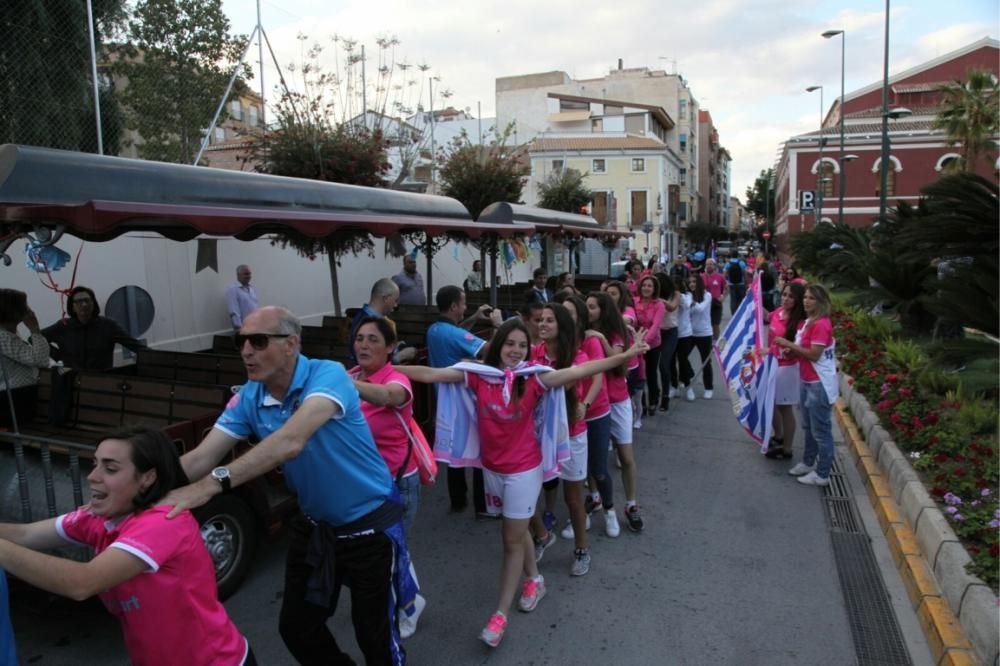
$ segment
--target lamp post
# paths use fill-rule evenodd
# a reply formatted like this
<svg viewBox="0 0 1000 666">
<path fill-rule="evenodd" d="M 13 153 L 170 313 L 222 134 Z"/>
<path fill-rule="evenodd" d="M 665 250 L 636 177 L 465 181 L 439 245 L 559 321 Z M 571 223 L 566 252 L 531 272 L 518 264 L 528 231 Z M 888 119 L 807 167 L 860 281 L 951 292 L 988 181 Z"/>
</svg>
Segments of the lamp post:
<svg viewBox="0 0 1000 666">
<path fill-rule="evenodd" d="M 845 140 L 844 119 L 845 113 L 844 108 L 845 86 L 845 30 L 829 30 L 822 33 L 822 38 L 829 39 L 839 35 L 841 36 L 841 86 L 839 112 L 839 156 L 838 160 L 841 170 L 841 176 L 839 184 L 838 211 L 838 219 L 839 223 L 843 224 L 844 208 L 844 202 L 846 187 L 843 176 L 844 146 Z"/>
<path fill-rule="evenodd" d="M 890 162 L 890 140 L 888 132 L 888 123 L 890 119 L 895 120 L 912 115 L 912 111 L 904 106 L 892 109 L 884 109 L 882 113 L 882 139 L 880 163 L 880 197 L 878 222 L 882 221 L 885 216 L 887 205 L 887 197 L 888 171 Z"/>
<path fill-rule="evenodd" d="M 813 92 L 818 90 L 820 94 L 820 122 L 819 145 L 819 159 L 817 172 L 817 197 L 815 219 L 817 226 L 821 220 L 824 190 L 821 180 L 824 174 L 823 154 L 824 148 L 824 139 L 823 116 L 824 107 L 823 98 L 823 85 L 814 85 L 806 88 L 806 92 Z"/>
<path fill-rule="evenodd" d="M 843 155 L 842 153 L 839 159 L 840 167 L 840 181 L 841 185 L 840 200 L 840 208 L 839 223 L 843 225 L 843 211 L 844 193 L 846 190 L 846 167 L 849 162 L 859 159 L 859 155 L 854 154 Z"/>
</svg>

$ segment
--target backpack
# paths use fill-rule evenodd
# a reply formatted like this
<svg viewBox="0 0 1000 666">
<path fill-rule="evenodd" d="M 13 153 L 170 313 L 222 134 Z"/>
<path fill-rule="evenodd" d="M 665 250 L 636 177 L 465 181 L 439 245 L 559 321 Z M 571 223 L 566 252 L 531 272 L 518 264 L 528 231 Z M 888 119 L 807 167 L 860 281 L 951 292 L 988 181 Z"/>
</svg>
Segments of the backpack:
<svg viewBox="0 0 1000 666">
<path fill-rule="evenodd" d="M 727 277 L 730 284 L 743 284 L 744 273 L 743 269 L 738 261 L 730 261 L 727 270 Z"/>
</svg>

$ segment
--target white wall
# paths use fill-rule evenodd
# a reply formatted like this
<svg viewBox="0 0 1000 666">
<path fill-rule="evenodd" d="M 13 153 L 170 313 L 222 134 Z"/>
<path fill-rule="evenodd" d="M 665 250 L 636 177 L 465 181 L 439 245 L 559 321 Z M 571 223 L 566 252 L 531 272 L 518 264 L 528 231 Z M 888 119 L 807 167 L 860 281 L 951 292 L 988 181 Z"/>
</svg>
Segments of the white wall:
<svg viewBox="0 0 1000 666">
<path fill-rule="evenodd" d="M 104 243 L 86 243 L 80 255 L 76 283 L 94 289 L 103 308 L 108 296 L 116 289 L 127 284 L 141 286 L 151 294 L 156 310 L 154 322 L 144 336 L 148 343 L 159 348 L 193 351 L 210 347 L 212 335 L 230 331 L 224 296 L 225 287 L 235 280 L 235 268 L 242 263 L 250 265 L 260 304 L 279 304 L 288 307 L 308 324 L 318 324 L 324 314 L 334 313 L 327 259 L 324 255 L 310 261 L 289 249 L 283 250 L 263 238 L 248 243 L 229 238 L 218 238 L 218 273 L 208 269 L 196 273 L 197 242 L 175 242 L 147 234 L 133 234 Z M 339 269 L 341 303 L 344 308 L 360 306 L 367 301 L 373 281 L 402 271 L 402 260 L 384 256 L 384 243 L 376 238 L 374 259 L 367 256 L 345 257 Z M 61 317 L 60 296 L 40 283 L 38 274 L 24 267 L 23 243 L 19 241 L 8 251 L 15 260 L 10 267 L 0 266 L 0 285 L 24 291 L 43 328 Z M 472 246 L 451 242 L 435 254 L 433 280 L 434 291 L 447 284 L 461 284 L 480 252 Z M 533 256 L 533 261 L 514 265 L 510 277 L 513 282 L 526 282 L 539 259 Z M 60 287 L 69 288 L 73 267 L 72 262 L 52 276 Z M 58 245 L 74 257 L 82 241 L 66 236 Z M 418 270 L 426 279 L 426 258 L 418 256 Z"/>
</svg>

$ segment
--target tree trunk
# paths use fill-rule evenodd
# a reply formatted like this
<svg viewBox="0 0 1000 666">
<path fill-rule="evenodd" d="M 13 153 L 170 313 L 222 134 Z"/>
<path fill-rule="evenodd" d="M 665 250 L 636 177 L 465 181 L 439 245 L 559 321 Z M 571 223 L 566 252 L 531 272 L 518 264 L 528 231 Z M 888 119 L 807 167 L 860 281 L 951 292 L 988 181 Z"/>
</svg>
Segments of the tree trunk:
<svg viewBox="0 0 1000 666">
<path fill-rule="evenodd" d="M 328 264 L 330 275 L 330 282 L 335 313 L 335 316 L 341 316 L 342 312 L 339 291 L 339 283 L 336 258 L 334 244 L 330 239 L 324 241 L 325 252 L 328 260 Z"/>
</svg>

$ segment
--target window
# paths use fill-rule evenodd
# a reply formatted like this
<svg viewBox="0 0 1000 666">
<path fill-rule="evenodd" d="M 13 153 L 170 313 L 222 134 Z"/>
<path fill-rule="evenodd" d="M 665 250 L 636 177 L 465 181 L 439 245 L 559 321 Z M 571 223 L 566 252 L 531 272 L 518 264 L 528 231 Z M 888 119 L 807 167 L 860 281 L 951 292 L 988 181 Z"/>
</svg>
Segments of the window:
<svg viewBox="0 0 1000 666">
<path fill-rule="evenodd" d="M 679 118 L 682 119 L 686 116 L 687 110 L 687 99 L 679 99 Z"/>
<path fill-rule="evenodd" d="M 603 118 L 594 118 L 591 122 L 592 128 L 592 132 L 603 132 Z"/>
<path fill-rule="evenodd" d="M 239 100 L 233 100 L 230 104 L 230 114 L 234 120 L 242 120 L 242 108 L 241 104 Z"/>
<path fill-rule="evenodd" d="M 560 99 L 560 111 L 589 110 L 590 106 L 589 102 L 584 102 L 562 99 Z"/>
<path fill-rule="evenodd" d="M 630 221 L 632 226 L 640 226 L 649 219 L 647 208 L 647 192 L 643 190 L 638 191 L 633 191 L 630 193 L 631 209 L 631 219 Z"/>
<path fill-rule="evenodd" d="M 679 181 L 681 186 L 687 186 L 687 168 L 680 168 L 679 175 Z"/>
<path fill-rule="evenodd" d="M 686 133 L 682 133 L 679 135 L 680 149 L 681 152 L 686 152 L 687 148 L 688 137 Z"/>
<path fill-rule="evenodd" d="M 688 202 L 680 202 L 678 208 L 678 217 L 680 221 L 686 221 L 688 218 Z"/>
<path fill-rule="evenodd" d="M 250 105 L 248 108 L 248 121 L 251 126 L 257 126 L 258 122 L 258 108 L 254 105 Z"/>
<path fill-rule="evenodd" d="M 631 172 L 645 172 L 645 162 L 644 158 L 633 158 L 631 161 Z"/>
<path fill-rule="evenodd" d="M 555 172 L 561 172 L 564 166 L 564 160 L 552 160 L 552 170 Z"/>
<path fill-rule="evenodd" d="M 592 173 L 606 173 L 606 159 L 592 159 L 592 167 L 591 169 Z"/>
<path fill-rule="evenodd" d="M 818 177 L 821 185 L 820 189 L 824 198 L 829 198 L 834 196 L 834 169 L 832 164 L 824 161 L 818 171 Z"/>
<path fill-rule="evenodd" d="M 630 134 L 645 135 L 646 123 L 646 114 L 631 114 L 626 116 L 625 117 L 625 131 Z"/>
<path fill-rule="evenodd" d="M 617 115 L 624 115 L 624 110 L 622 106 L 604 105 L 604 115 L 610 116 Z"/>
<path fill-rule="evenodd" d="M 889 197 L 895 196 L 895 171 L 891 168 L 887 171 L 886 190 L 886 196 Z M 875 172 L 875 188 L 876 194 L 880 195 L 880 188 L 881 184 L 880 177 L 880 172 Z"/>
<path fill-rule="evenodd" d="M 592 192 L 591 211 L 591 216 L 600 224 L 613 224 L 609 217 L 609 201 L 610 197 L 608 192 Z"/>
<path fill-rule="evenodd" d="M 215 142 L 218 143 L 224 142 L 226 138 L 225 133 L 225 129 L 221 127 L 215 127 Z"/>
</svg>

